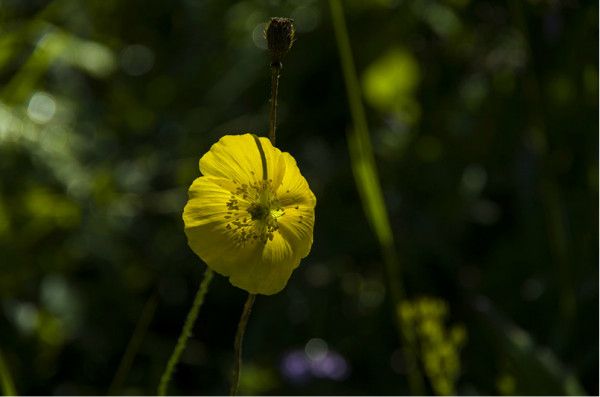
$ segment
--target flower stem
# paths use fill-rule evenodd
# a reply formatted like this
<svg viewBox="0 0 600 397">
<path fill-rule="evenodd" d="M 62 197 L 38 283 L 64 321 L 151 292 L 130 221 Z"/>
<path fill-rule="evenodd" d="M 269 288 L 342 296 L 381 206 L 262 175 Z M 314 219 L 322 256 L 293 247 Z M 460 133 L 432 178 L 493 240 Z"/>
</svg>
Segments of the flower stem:
<svg viewBox="0 0 600 397">
<path fill-rule="evenodd" d="M 192 306 L 188 314 L 181 333 L 178 339 L 177 343 L 173 352 L 167 363 L 165 370 L 161 378 L 158 388 L 158 395 L 162 396 L 166 395 L 168 385 L 172 376 L 172 374 L 179 359 L 186 346 L 187 341 L 191 335 L 192 328 L 198 316 L 199 310 L 202 305 L 206 294 L 214 273 L 210 268 L 207 268 L 196 295 Z"/>
<path fill-rule="evenodd" d="M 274 146 L 276 143 L 276 132 L 277 116 L 278 94 L 279 80 L 282 68 L 281 62 L 271 62 L 271 91 L 270 106 L 269 129 L 269 139 Z"/>
<path fill-rule="evenodd" d="M 232 381 L 230 391 L 230 395 L 233 396 L 237 395 L 239 383 L 240 370 L 242 359 L 242 344 L 247 324 L 256 296 L 255 294 L 249 294 L 244 306 L 242 314 L 238 326 L 234 346 L 234 364 L 232 374 Z"/>
</svg>

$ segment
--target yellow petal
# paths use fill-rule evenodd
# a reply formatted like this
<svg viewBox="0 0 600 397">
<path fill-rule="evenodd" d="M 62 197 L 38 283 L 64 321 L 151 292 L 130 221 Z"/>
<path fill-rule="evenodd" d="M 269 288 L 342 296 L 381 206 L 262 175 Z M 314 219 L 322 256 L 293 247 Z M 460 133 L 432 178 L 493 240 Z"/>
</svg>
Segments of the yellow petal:
<svg viewBox="0 0 600 397">
<path fill-rule="evenodd" d="M 295 254 L 290 243 L 283 238 L 281 234 L 275 233 L 272 240 L 258 246 L 254 254 L 248 262 L 244 263 L 244 267 L 231 274 L 230 281 L 232 284 L 249 292 L 249 293 L 271 295 L 280 292 L 286 285 L 290 277 L 292 272 L 299 264 L 301 258 Z"/>
<path fill-rule="evenodd" d="M 294 252 L 301 258 L 306 257 L 310 251 L 313 241 L 314 215 L 314 209 L 306 207 L 300 207 L 296 209 L 293 207 L 285 209 L 285 215 L 279 218 L 279 232 L 283 237 L 287 241 L 294 247 Z"/>
<path fill-rule="evenodd" d="M 189 191 L 189 200 L 184 210 L 183 216 L 188 243 L 192 249 L 211 269 L 229 278 L 232 284 L 249 292 L 269 295 L 281 291 L 288 282 L 292 272 L 309 252 L 313 241 L 314 211 L 316 200 L 291 155 L 273 147 L 268 139 L 247 134 L 235 136 L 224 136 L 200 159 L 200 169 L 204 176 L 195 180 Z M 270 210 L 272 218 L 265 218 L 265 212 L 257 212 L 257 207 L 274 205 Z M 265 169 L 270 183 L 262 182 Z M 262 188 L 268 188 L 267 194 L 259 193 Z"/>
<path fill-rule="evenodd" d="M 278 219 L 279 227 L 279 231 L 288 242 L 290 242 L 295 249 L 296 254 L 302 258 L 308 255 L 312 246 L 316 199 L 309 187 L 305 179 L 301 174 L 293 157 L 287 153 L 283 153 L 286 163 L 286 173 L 277 192 L 280 204 L 283 206 L 285 213 Z"/>
<path fill-rule="evenodd" d="M 306 179 L 302 176 L 295 160 L 288 152 L 281 153 L 285 163 L 285 174 L 276 192 L 279 199 L 280 204 L 285 207 L 300 205 L 310 208 L 314 208 L 316 204 L 316 198 L 310 189 Z"/>
<path fill-rule="evenodd" d="M 271 179 L 273 188 L 278 188 L 285 172 L 285 161 L 280 150 L 272 146 L 269 140 L 263 137 L 259 138 L 251 134 L 243 135 L 227 135 L 223 137 L 216 143 L 211 148 L 200 160 L 200 170 L 203 175 L 223 178 L 242 183 L 250 184 L 263 179 L 263 162 L 258 143 L 260 143 L 266 163 L 267 179 Z"/>
<path fill-rule="evenodd" d="M 227 204 L 231 196 L 231 191 L 222 186 L 232 186 L 232 182 L 226 180 L 210 177 L 200 177 L 195 180 L 189 190 L 189 200 L 184 208 L 183 217 L 188 243 L 192 250 L 215 271 L 226 276 L 231 274 L 241 262 L 252 255 L 254 251 L 251 244 L 241 246 L 236 240 L 233 231 L 227 228 L 229 214 Z M 240 201 L 239 205 L 243 211 L 247 203 Z"/>
</svg>

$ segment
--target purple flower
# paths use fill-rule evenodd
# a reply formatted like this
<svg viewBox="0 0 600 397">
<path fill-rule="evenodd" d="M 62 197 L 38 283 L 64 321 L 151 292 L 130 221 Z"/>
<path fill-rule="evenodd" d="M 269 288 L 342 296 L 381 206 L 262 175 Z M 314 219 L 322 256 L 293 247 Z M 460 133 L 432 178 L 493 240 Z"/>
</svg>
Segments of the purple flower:
<svg viewBox="0 0 600 397">
<path fill-rule="evenodd" d="M 305 350 L 296 349 L 289 352 L 283 357 L 281 364 L 281 371 L 284 377 L 294 383 L 305 383 L 313 378 L 328 379 L 340 381 L 346 378 L 349 373 L 349 366 L 345 358 L 338 352 L 328 349 L 326 343 L 321 340 L 312 339 L 307 344 Z M 316 351 L 315 346 L 320 348 Z"/>
</svg>

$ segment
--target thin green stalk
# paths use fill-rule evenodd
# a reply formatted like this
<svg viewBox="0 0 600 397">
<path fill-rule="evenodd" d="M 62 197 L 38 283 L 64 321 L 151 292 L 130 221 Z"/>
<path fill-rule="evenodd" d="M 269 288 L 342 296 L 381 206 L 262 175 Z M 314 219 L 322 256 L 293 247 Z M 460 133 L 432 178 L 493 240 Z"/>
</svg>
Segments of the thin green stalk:
<svg viewBox="0 0 600 397">
<path fill-rule="evenodd" d="M 154 315 L 158 300 L 158 294 L 156 290 L 148 299 L 144 307 L 128 344 L 117 371 L 115 374 L 108 391 L 108 395 L 115 395 L 121 387 L 126 376 L 130 369 L 134 359 L 138 352 L 148 328 Z"/>
<path fill-rule="evenodd" d="M 230 395 L 233 396 L 237 395 L 239 384 L 239 379 L 242 360 L 242 344 L 247 324 L 256 296 L 255 294 L 248 294 L 248 297 L 245 303 L 243 311 L 239 322 L 236 334 L 234 346 L 234 365 L 232 373 L 232 381 L 230 391 Z"/>
<path fill-rule="evenodd" d="M 176 365 L 179 361 L 180 357 L 186 346 L 187 341 L 191 335 L 192 328 L 198 316 L 199 310 L 202 305 L 206 294 L 214 273 L 210 268 L 207 268 L 196 295 L 192 306 L 188 314 L 181 333 L 179 337 L 173 353 L 169 359 L 164 372 L 161 378 L 158 388 L 158 395 L 162 396 L 166 395 L 167 389 L 169 383 Z"/>
<path fill-rule="evenodd" d="M 16 396 L 17 392 L 10 372 L 3 355 L 0 349 L 0 386 L 2 387 L 2 391 L 3 395 L 8 396 Z"/>
<path fill-rule="evenodd" d="M 377 236 L 385 265 L 389 290 L 391 295 L 393 314 L 400 338 L 403 342 L 408 370 L 408 380 L 411 393 L 419 395 L 424 394 L 423 379 L 417 361 L 414 332 L 408 325 L 402 323 L 402 318 L 396 313 L 400 303 L 405 297 L 399 260 L 377 172 L 364 109 L 361 98 L 361 92 L 354 63 L 343 10 L 340 0 L 329 0 L 331 15 L 345 83 L 349 104 L 354 126 L 348 134 L 349 147 L 354 174 L 365 212 Z"/>
</svg>

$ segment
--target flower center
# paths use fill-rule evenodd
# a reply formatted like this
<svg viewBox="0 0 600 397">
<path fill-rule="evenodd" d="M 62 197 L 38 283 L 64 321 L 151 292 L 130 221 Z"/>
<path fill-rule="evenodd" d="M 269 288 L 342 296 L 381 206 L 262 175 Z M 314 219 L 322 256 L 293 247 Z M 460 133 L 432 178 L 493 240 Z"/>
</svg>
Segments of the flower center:
<svg viewBox="0 0 600 397">
<path fill-rule="evenodd" d="M 285 213 L 272 189 L 272 180 L 263 180 L 249 185 L 243 184 L 232 193 L 227 204 L 228 211 L 226 217 L 228 221 L 226 228 L 233 232 L 233 238 L 238 244 L 243 245 L 248 241 L 261 241 L 264 245 L 268 241 L 272 241 L 274 237 L 274 232 L 279 229 L 277 219 Z M 250 204 L 244 209 L 240 209 L 239 202 L 240 198 Z"/>
<path fill-rule="evenodd" d="M 251 216 L 253 221 L 264 221 L 270 214 L 270 209 L 266 206 L 259 203 L 253 203 L 248 207 L 247 211 Z"/>
</svg>

